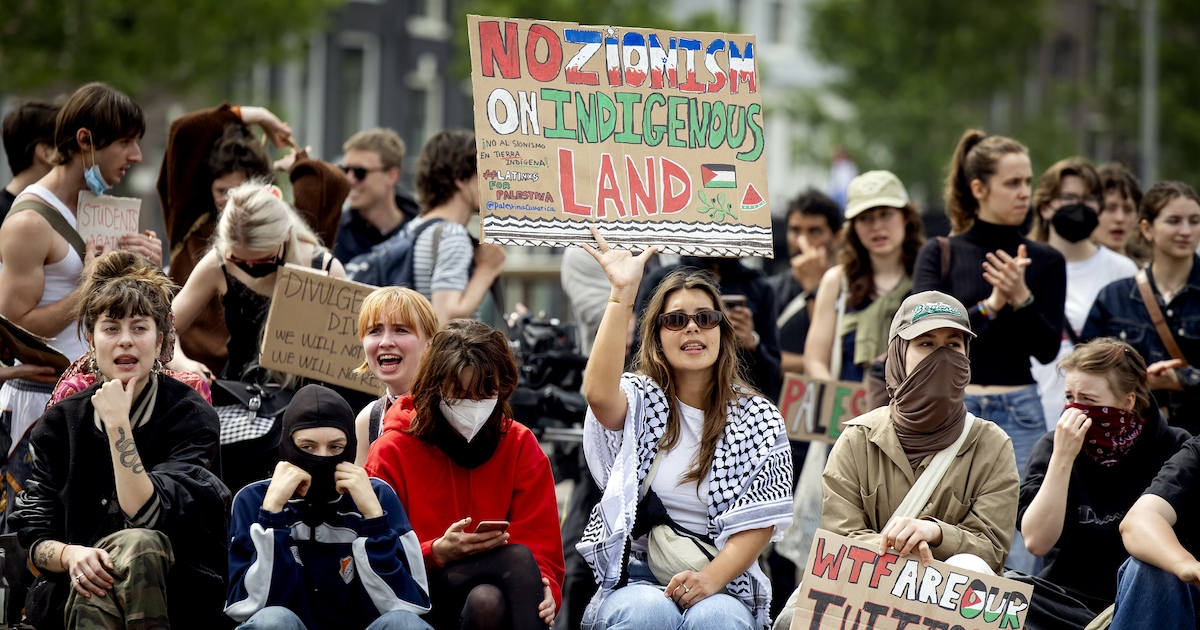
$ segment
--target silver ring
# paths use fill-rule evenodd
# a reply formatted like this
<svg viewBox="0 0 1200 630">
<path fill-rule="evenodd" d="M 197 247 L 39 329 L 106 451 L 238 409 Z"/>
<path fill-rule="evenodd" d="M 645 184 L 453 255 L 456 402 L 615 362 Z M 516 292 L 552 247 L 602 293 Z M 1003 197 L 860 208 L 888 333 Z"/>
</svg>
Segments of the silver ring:
<svg viewBox="0 0 1200 630">
<path fill-rule="evenodd" d="M 75 577 L 77 583 L 81 583 L 83 578 L 84 578 L 84 574 L 80 574 Z"/>
<path fill-rule="evenodd" d="M 685 594 L 688 593 L 690 593 L 690 588 L 685 584 L 683 585 L 682 585 L 685 590 Z"/>
</svg>

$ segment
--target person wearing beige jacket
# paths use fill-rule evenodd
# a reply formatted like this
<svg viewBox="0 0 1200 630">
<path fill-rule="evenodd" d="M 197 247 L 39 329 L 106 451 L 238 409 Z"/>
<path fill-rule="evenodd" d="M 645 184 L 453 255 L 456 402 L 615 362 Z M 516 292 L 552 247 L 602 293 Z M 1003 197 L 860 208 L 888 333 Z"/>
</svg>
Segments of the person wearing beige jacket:
<svg viewBox="0 0 1200 630">
<path fill-rule="evenodd" d="M 935 558 L 972 569 L 1002 573 L 1014 532 L 1020 483 L 1011 439 L 997 425 L 969 414 L 963 403 L 965 387 L 970 380 L 969 341 L 973 337 L 963 304 L 948 295 L 930 290 L 907 297 L 893 320 L 889 337 L 886 377 L 891 403 L 847 422 L 833 449 L 823 475 L 824 496 L 822 514 L 822 528 L 877 546 L 881 553 L 890 548 L 899 554 L 918 553 L 926 563 Z M 939 451 L 957 445 L 954 458 L 916 518 L 896 515 L 897 510 Z M 799 590 L 795 590 L 773 628 L 788 629 Z"/>
</svg>

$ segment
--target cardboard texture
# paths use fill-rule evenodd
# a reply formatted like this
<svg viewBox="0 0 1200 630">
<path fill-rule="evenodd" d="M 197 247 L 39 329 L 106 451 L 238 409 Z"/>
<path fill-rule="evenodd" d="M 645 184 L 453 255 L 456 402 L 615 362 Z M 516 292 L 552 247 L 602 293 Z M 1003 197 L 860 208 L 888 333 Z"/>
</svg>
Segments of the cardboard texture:
<svg viewBox="0 0 1200 630">
<path fill-rule="evenodd" d="M 357 332 L 357 320 L 363 299 L 377 287 L 328 276 L 324 272 L 289 264 L 279 269 L 265 331 L 259 364 L 267 368 L 377 395 L 383 393 L 383 385 L 369 370 L 359 374 L 353 371 L 364 362 L 363 347 Z"/>
<path fill-rule="evenodd" d="M 475 113 L 483 241 L 505 245 L 564 247 L 594 241 L 587 226 L 594 223 L 611 245 L 636 251 L 655 244 L 661 252 L 725 257 L 772 256 L 770 213 L 764 145 L 764 115 L 758 85 L 755 38 L 748 35 L 653 30 L 469 15 L 468 22 Z"/>
<path fill-rule="evenodd" d="M 77 231 L 87 244 L 102 246 L 105 252 L 118 250 L 120 236 L 137 234 L 139 230 L 141 199 L 120 197 L 105 195 L 98 196 L 88 191 L 81 191 L 77 207 Z"/>
<path fill-rule="evenodd" d="M 833 443 L 841 432 L 841 427 L 844 423 L 869 411 L 865 385 L 859 382 L 831 381 L 820 381 L 806 378 L 798 374 L 786 373 L 779 406 L 785 422 L 789 439 Z"/>
<path fill-rule="evenodd" d="M 809 557 L 791 630 L 841 630 L 845 628 L 871 628 L 878 630 L 937 628 L 944 630 L 1017 629 L 1024 627 L 1033 587 L 1024 583 L 954 567 L 936 560 L 924 568 L 918 555 L 899 557 L 893 553 L 879 555 L 877 547 L 864 544 L 822 529 L 817 531 Z"/>
<path fill-rule="evenodd" d="M 0 314 L 0 362 L 9 365 L 13 365 L 15 359 L 24 364 L 53 367 L 59 373 L 65 371 L 72 361 L 61 352 L 47 344 L 45 338 L 38 336 L 19 326 Z"/>
</svg>

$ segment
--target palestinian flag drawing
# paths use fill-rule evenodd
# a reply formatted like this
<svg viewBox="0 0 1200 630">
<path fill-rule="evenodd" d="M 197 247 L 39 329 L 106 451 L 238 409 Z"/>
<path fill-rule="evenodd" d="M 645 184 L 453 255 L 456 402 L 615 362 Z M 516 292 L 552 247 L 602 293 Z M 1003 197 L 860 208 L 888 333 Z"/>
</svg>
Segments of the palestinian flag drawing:
<svg viewBox="0 0 1200 630">
<path fill-rule="evenodd" d="M 747 187 L 741 201 L 740 206 L 743 211 L 751 211 L 759 209 L 766 205 L 766 201 L 751 182 Z"/>
<path fill-rule="evenodd" d="M 960 614 L 966 619 L 973 619 L 979 616 L 983 612 L 985 603 L 984 598 L 986 595 L 986 587 L 980 580 L 974 580 L 965 591 L 960 601 Z"/>
<path fill-rule="evenodd" d="M 737 188 L 735 166 L 727 164 L 701 164 L 701 170 L 702 180 L 704 188 Z"/>
</svg>

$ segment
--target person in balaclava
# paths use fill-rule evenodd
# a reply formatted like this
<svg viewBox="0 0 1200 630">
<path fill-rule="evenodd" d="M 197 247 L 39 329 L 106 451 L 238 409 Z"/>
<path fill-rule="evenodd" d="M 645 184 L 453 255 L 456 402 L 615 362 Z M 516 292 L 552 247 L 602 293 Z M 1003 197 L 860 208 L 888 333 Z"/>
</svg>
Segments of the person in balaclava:
<svg viewBox="0 0 1200 630">
<path fill-rule="evenodd" d="M 969 342 L 974 337 L 965 307 L 956 299 L 942 292 L 928 291 L 907 297 L 891 322 L 886 368 L 886 383 L 891 402 L 844 424 L 823 474 L 824 497 L 821 528 L 898 555 L 918 553 L 926 564 L 934 558 L 977 571 L 1001 574 L 1015 527 L 1019 483 L 1012 443 L 1006 433 L 993 423 L 968 413 L 964 404 L 964 391 L 970 380 Z M 911 489 L 929 468 L 936 454 L 948 448 L 954 457 L 927 501 L 910 516 L 896 514 Z M 790 628 L 792 612 L 800 590 L 795 590 L 773 628 Z"/>
<path fill-rule="evenodd" d="M 369 477 L 363 468 L 354 465 L 356 442 L 353 410 L 335 391 L 319 385 L 308 385 L 297 392 L 283 417 L 279 462 L 271 479 L 250 484 L 237 494 L 233 507 L 226 614 L 248 629 L 306 629 L 429 630 L 429 626 L 418 616 L 430 610 L 426 573 L 419 544 L 396 493 L 383 481 Z"/>
</svg>

